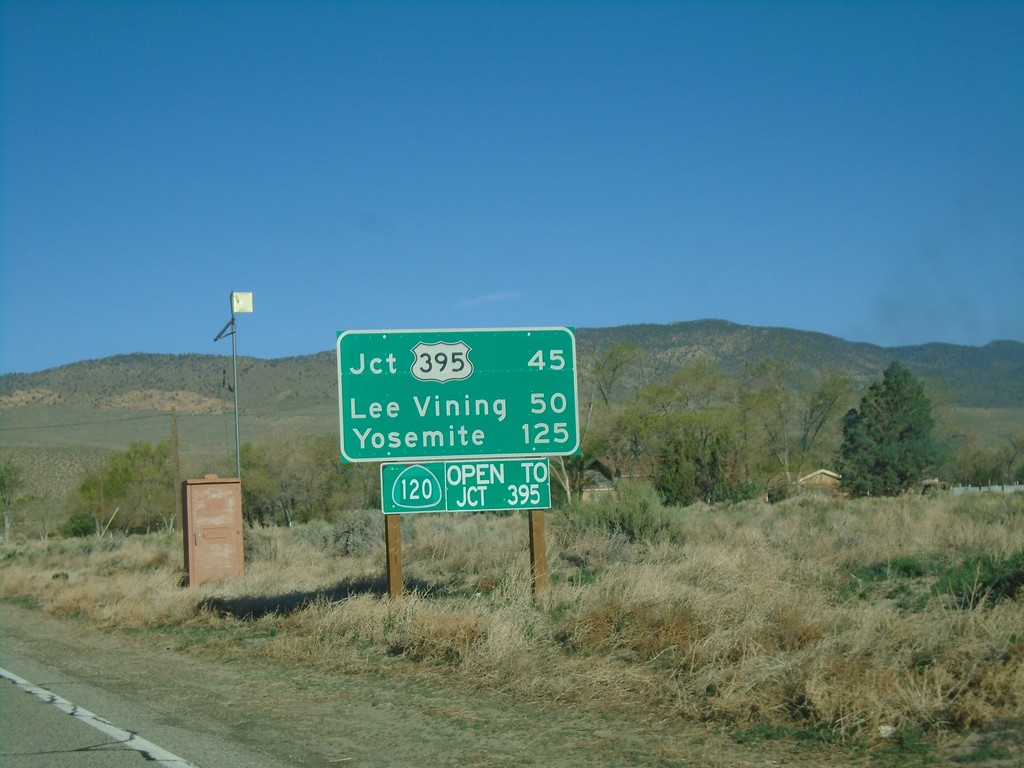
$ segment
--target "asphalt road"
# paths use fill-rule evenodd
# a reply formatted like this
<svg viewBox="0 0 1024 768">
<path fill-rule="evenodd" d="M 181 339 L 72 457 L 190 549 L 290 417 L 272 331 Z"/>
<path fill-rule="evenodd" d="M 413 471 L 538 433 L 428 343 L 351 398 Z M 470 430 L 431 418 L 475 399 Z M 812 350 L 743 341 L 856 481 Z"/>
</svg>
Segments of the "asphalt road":
<svg viewBox="0 0 1024 768">
<path fill-rule="evenodd" d="M 8 678 L 7 671 L 2 671 L 0 678 L 0 710 L 3 714 L 3 734 L 0 738 L 0 757 L 4 766 L 31 768 L 88 768 L 93 765 L 108 768 L 139 768 L 152 756 L 153 750 L 142 753 L 125 745 L 134 742 L 137 748 L 141 744 L 128 733 L 119 736 L 110 725 L 104 724 L 104 732 L 87 724 L 93 714 L 76 710 L 73 716 L 66 707 L 60 708 L 38 696 L 29 688 Z M 162 760 L 163 765 L 176 765 L 186 768 L 186 760 Z M 143 747 L 150 747 L 149 742 L 140 742 Z"/>
<path fill-rule="evenodd" d="M 204 768 L 275 768 L 302 764 L 301 760 L 292 762 L 248 746 L 242 739 L 228 739 L 206 727 L 190 728 L 186 718 L 169 717 L 158 690 L 140 692 L 137 681 L 128 684 L 116 657 L 98 660 L 96 666 L 85 668 L 66 657 L 75 651 L 74 641 L 55 645 L 52 638 L 33 637 L 34 627 L 25 620 L 38 618 L 17 607 L 0 603 L 0 670 L 0 701 L 0 766 L 7 768 L 62 768 L 170 766 Z M 57 705 L 45 700 L 51 693 L 57 698 Z M 40 617 L 41 625 L 53 624 Z M 81 648 L 83 655 L 94 650 Z"/>
</svg>

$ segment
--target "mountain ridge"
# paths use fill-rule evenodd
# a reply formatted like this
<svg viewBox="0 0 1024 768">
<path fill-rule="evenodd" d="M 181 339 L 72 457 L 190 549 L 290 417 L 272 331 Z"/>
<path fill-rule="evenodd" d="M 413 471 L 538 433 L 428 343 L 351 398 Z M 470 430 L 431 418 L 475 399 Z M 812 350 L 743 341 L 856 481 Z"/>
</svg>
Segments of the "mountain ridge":
<svg viewBox="0 0 1024 768">
<path fill-rule="evenodd" d="M 663 324 L 643 323 L 597 328 L 576 328 L 580 368 L 617 343 L 638 347 L 646 353 L 650 376 L 656 377 L 702 357 L 716 360 L 724 371 L 739 376 L 746 365 L 780 354 L 787 354 L 800 370 L 842 373 L 861 385 L 878 377 L 889 362 L 896 360 L 946 394 L 957 405 L 968 407 L 1024 407 L 1024 343 L 997 339 L 979 347 L 941 342 L 892 347 L 852 341 L 814 331 L 744 325 L 716 318 Z M 0 409 L 18 407 L 16 393 L 37 391 L 37 400 L 98 405 L 129 391 L 192 392 L 205 399 L 221 399 L 230 384 L 230 356 L 195 353 L 177 354 L 136 352 L 75 362 L 33 373 L 0 374 Z M 239 356 L 239 384 L 250 406 L 270 403 L 278 405 L 314 398 L 327 388 L 333 398 L 336 379 L 334 350 L 269 359 Z"/>
<path fill-rule="evenodd" d="M 232 363 L 230 355 L 149 353 L 137 352 L 76 362 L 33 373 L 16 373 L 0 375 L 0 454 L 13 455 L 24 468 L 29 491 L 37 498 L 55 498 L 78 482 L 83 473 L 101 466 L 105 453 L 125 449 L 132 441 L 158 444 L 176 435 L 184 462 L 201 472 L 222 471 L 234 464 Z M 742 377 L 745 367 L 782 353 L 798 371 L 811 374 L 840 373 L 852 379 L 858 396 L 895 359 L 925 381 L 929 396 L 942 408 L 949 432 L 993 446 L 1024 428 L 1024 343 L 998 340 L 980 347 L 939 343 L 888 348 L 864 342 L 851 342 L 819 332 L 740 325 L 722 319 L 575 329 L 581 378 L 617 343 L 635 346 L 644 352 L 643 370 L 619 388 L 620 398 L 629 396 L 635 386 L 667 375 L 675 369 L 703 358 L 714 359 L 725 373 Z M 242 443 L 293 435 L 324 435 L 338 431 L 337 366 L 334 349 L 311 354 L 269 359 L 238 357 L 239 406 Z"/>
</svg>

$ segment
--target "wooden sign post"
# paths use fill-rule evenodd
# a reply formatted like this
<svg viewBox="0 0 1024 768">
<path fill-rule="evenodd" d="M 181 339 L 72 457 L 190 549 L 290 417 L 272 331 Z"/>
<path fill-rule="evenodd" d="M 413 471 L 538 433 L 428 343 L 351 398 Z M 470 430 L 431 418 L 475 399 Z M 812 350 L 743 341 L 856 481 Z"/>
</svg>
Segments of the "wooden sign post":
<svg viewBox="0 0 1024 768">
<path fill-rule="evenodd" d="M 529 514 L 529 531 L 531 566 L 532 589 L 534 596 L 546 590 L 548 582 L 545 533 L 544 528 L 544 510 L 531 510 Z"/>
<path fill-rule="evenodd" d="M 389 597 L 393 599 L 401 596 L 403 589 L 403 582 L 401 548 L 401 515 L 385 515 L 386 563 L 388 590 Z"/>
</svg>

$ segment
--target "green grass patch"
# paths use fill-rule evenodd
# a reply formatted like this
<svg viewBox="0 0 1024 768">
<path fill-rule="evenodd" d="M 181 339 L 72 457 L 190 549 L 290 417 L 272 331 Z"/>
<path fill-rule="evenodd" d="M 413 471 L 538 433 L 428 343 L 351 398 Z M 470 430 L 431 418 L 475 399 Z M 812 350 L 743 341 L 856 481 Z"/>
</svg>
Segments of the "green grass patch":
<svg viewBox="0 0 1024 768">
<path fill-rule="evenodd" d="M 733 740 L 742 744 L 754 744 L 771 741 L 784 742 L 798 742 L 814 744 L 836 744 L 839 740 L 832 730 L 823 726 L 816 726 L 812 727 L 762 723 L 745 728 L 735 729 L 732 733 Z"/>
<path fill-rule="evenodd" d="M 924 730 L 919 728 L 908 728 L 896 731 L 890 739 L 872 752 L 873 763 L 878 765 L 893 766 L 929 766 L 937 764 L 937 759 L 934 751 L 934 747 Z"/>
<path fill-rule="evenodd" d="M 1014 728 L 1000 728 L 992 731 L 979 734 L 968 752 L 953 757 L 951 762 L 964 765 L 972 765 L 994 763 L 1000 763 L 1011 760 L 1024 753 L 1024 731 Z"/>
<path fill-rule="evenodd" d="M 951 594 L 965 607 L 976 607 L 984 602 L 994 603 L 1003 600 L 1012 600 L 1019 594 L 1024 594 L 1024 549 L 1011 556 L 1002 558 L 986 554 L 972 556 L 942 573 L 936 584 L 936 590 L 943 594 Z"/>
<path fill-rule="evenodd" d="M 1024 549 L 1008 557 L 1001 557 L 988 554 L 973 554 L 954 562 L 947 556 L 906 555 L 866 564 L 852 564 L 846 571 L 848 578 L 837 588 L 841 599 L 894 599 L 901 609 L 911 611 L 925 610 L 930 594 L 952 596 L 962 608 L 972 608 L 1005 600 L 1012 600 L 1024 592 Z M 922 589 L 922 581 L 928 589 Z"/>
<path fill-rule="evenodd" d="M 857 599 L 871 600 L 880 598 L 894 600 L 900 609 L 909 612 L 919 612 L 925 610 L 931 596 L 929 586 L 945 569 L 943 560 L 940 556 L 901 555 L 888 559 L 865 564 L 853 564 L 846 570 L 847 578 L 838 588 L 839 597 L 844 600 Z"/>
<path fill-rule="evenodd" d="M 34 597 L 29 596 L 7 597 L 0 597 L 0 602 L 16 606 L 30 610 L 40 610 L 42 606 L 40 600 Z"/>
</svg>

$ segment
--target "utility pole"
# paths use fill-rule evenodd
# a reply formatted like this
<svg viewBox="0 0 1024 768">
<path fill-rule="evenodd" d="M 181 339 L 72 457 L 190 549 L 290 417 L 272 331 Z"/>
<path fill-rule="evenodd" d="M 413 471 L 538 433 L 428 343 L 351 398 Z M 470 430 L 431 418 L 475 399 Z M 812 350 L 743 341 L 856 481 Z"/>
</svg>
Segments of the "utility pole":
<svg viewBox="0 0 1024 768">
<path fill-rule="evenodd" d="M 176 407 L 172 407 L 171 412 L 172 452 L 173 473 L 174 477 L 173 490 L 175 501 L 175 515 L 169 527 L 173 532 L 175 522 L 181 519 L 181 497 L 180 488 L 181 484 L 180 469 L 180 459 L 178 429 Z"/>
</svg>

